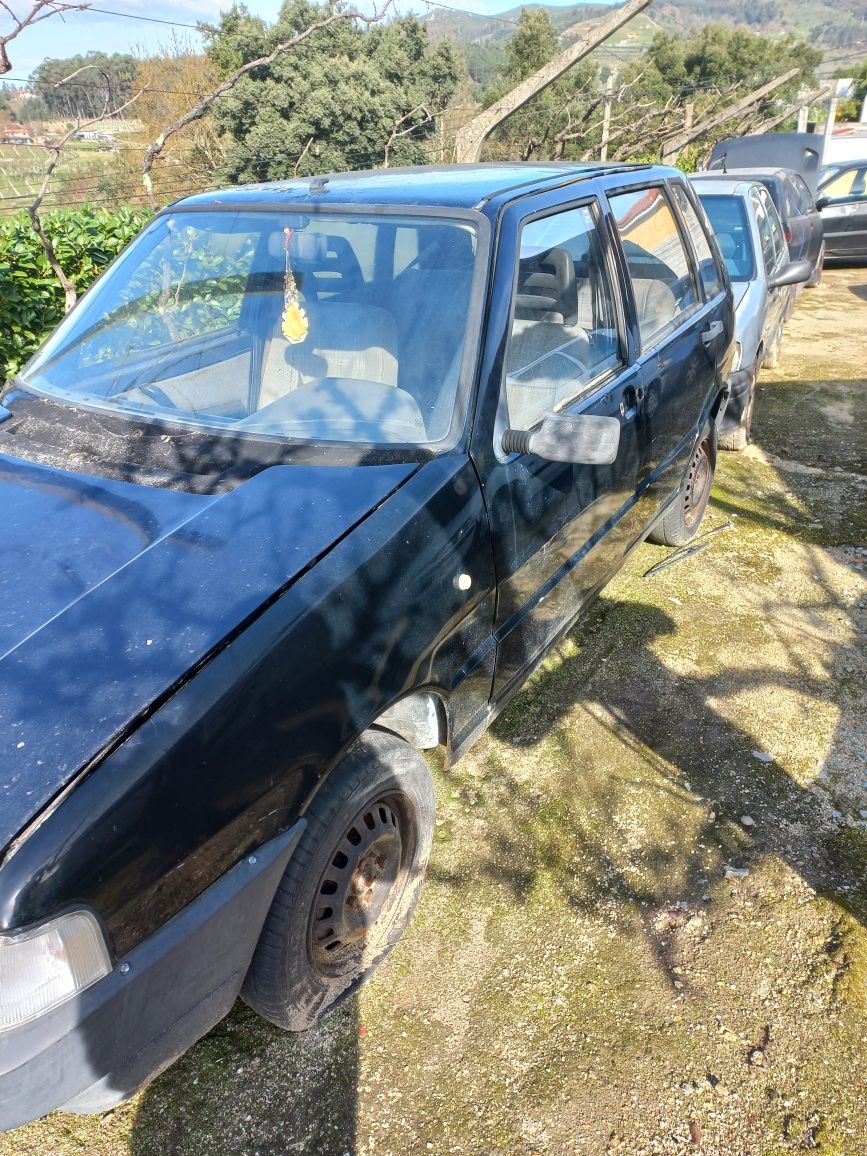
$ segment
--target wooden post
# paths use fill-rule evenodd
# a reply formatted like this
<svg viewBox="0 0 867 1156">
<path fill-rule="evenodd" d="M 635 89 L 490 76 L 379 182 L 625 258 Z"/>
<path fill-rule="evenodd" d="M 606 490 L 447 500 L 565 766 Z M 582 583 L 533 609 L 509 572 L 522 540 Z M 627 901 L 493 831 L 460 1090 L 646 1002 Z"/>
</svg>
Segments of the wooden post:
<svg viewBox="0 0 867 1156">
<path fill-rule="evenodd" d="M 556 80 L 565 72 L 650 4 L 652 0 L 627 0 L 626 4 L 614 10 L 612 15 L 597 23 L 586 38 L 580 38 L 531 76 L 527 78 L 493 105 L 463 126 L 456 135 L 456 162 L 461 163 L 477 162 L 485 139 L 500 124 L 526 103 Z M 578 25 L 565 31 L 562 36 L 567 37 L 582 26 Z"/>
<path fill-rule="evenodd" d="M 608 76 L 606 82 L 602 126 L 602 132 L 600 156 L 600 161 L 607 161 L 608 157 L 608 147 L 610 132 L 610 124 L 611 110 L 615 79 L 615 73 L 611 72 Z"/>
</svg>

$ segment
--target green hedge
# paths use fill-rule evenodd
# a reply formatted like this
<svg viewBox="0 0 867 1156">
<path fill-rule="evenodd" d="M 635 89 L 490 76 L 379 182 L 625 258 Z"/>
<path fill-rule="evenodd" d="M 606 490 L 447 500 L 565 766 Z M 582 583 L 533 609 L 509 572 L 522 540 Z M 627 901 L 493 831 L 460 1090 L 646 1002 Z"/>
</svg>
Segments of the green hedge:
<svg viewBox="0 0 867 1156">
<path fill-rule="evenodd" d="M 23 213 L 0 221 L 0 384 L 15 373 L 62 318 L 64 310 L 64 294 L 47 261 L 27 215 Z M 43 220 L 46 232 L 53 243 L 59 262 L 80 293 L 86 290 L 104 268 L 140 230 L 150 215 L 147 211 L 123 208 L 117 210 L 95 209 L 87 206 L 73 210 L 60 210 L 46 214 Z"/>
</svg>

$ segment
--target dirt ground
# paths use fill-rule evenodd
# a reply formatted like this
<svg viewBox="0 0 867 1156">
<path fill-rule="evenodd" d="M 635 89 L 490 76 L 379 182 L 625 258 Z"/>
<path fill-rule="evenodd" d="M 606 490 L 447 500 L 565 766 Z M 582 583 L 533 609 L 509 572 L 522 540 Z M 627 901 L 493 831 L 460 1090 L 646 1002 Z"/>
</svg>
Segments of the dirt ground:
<svg viewBox="0 0 867 1156">
<path fill-rule="evenodd" d="M 643 575 L 666 551 L 646 544 L 476 748 L 448 774 L 436 771 L 439 815 L 427 886 L 409 934 L 365 992 L 305 1036 L 283 1036 L 239 1004 L 229 1018 L 136 1099 L 99 1119 L 56 1115 L 0 1139 L 0 1155 L 269 1156 L 399 1156 L 417 1153 L 764 1156 L 815 1151 L 831 1156 L 867 1154 L 867 698 L 867 267 L 827 270 L 822 287 L 804 293 L 788 327 L 780 371 L 762 374 L 752 446 L 741 455 L 722 454 L 705 529 L 731 524 L 702 553 L 651 578 Z"/>
</svg>

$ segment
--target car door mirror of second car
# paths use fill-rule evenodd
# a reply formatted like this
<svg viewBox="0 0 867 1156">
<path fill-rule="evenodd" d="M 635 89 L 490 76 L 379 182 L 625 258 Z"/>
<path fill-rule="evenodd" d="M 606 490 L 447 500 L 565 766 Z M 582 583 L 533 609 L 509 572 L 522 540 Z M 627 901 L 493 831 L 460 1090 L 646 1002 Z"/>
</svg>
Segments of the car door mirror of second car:
<svg viewBox="0 0 867 1156">
<path fill-rule="evenodd" d="M 540 426 L 531 431 L 507 429 L 502 436 L 502 450 L 507 453 L 527 453 L 552 461 L 591 465 L 613 464 L 617 458 L 621 424 L 616 417 L 588 415 L 569 415 L 549 413 L 544 416 Z"/>
<path fill-rule="evenodd" d="M 813 274 L 813 267 L 810 261 L 803 260 L 789 263 L 781 267 L 769 280 L 770 289 L 807 282 Z"/>
</svg>

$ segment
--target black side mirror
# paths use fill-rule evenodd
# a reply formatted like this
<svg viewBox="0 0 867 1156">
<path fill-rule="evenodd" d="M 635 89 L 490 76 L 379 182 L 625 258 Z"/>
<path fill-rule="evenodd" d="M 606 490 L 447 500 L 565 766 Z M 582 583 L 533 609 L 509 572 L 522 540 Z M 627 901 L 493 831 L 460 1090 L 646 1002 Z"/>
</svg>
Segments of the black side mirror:
<svg viewBox="0 0 867 1156">
<path fill-rule="evenodd" d="M 615 463 L 619 445 L 620 421 L 613 417 L 582 415 L 575 416 L 547 413 L 540 427 L 534 431 L 506 430 L 502 438 L 502 447 L 505 453 L 529 453 L 547 460 L 590 465 L 604 465 Z"/>
<path fill-rule="evenodd" d="M 821 196 L 816 199 L 815 205 L 816 209 L 820 211 L 832 203 L 832 198 L 825 196 Z"/>
<path fill-rule="evenodd" d="M 789 263 L 781 268 L 769 281 L 769 289 L 801 283 L 808 281 L 814 272 L 811 262 L 804 260 Z"/>
</svg>

